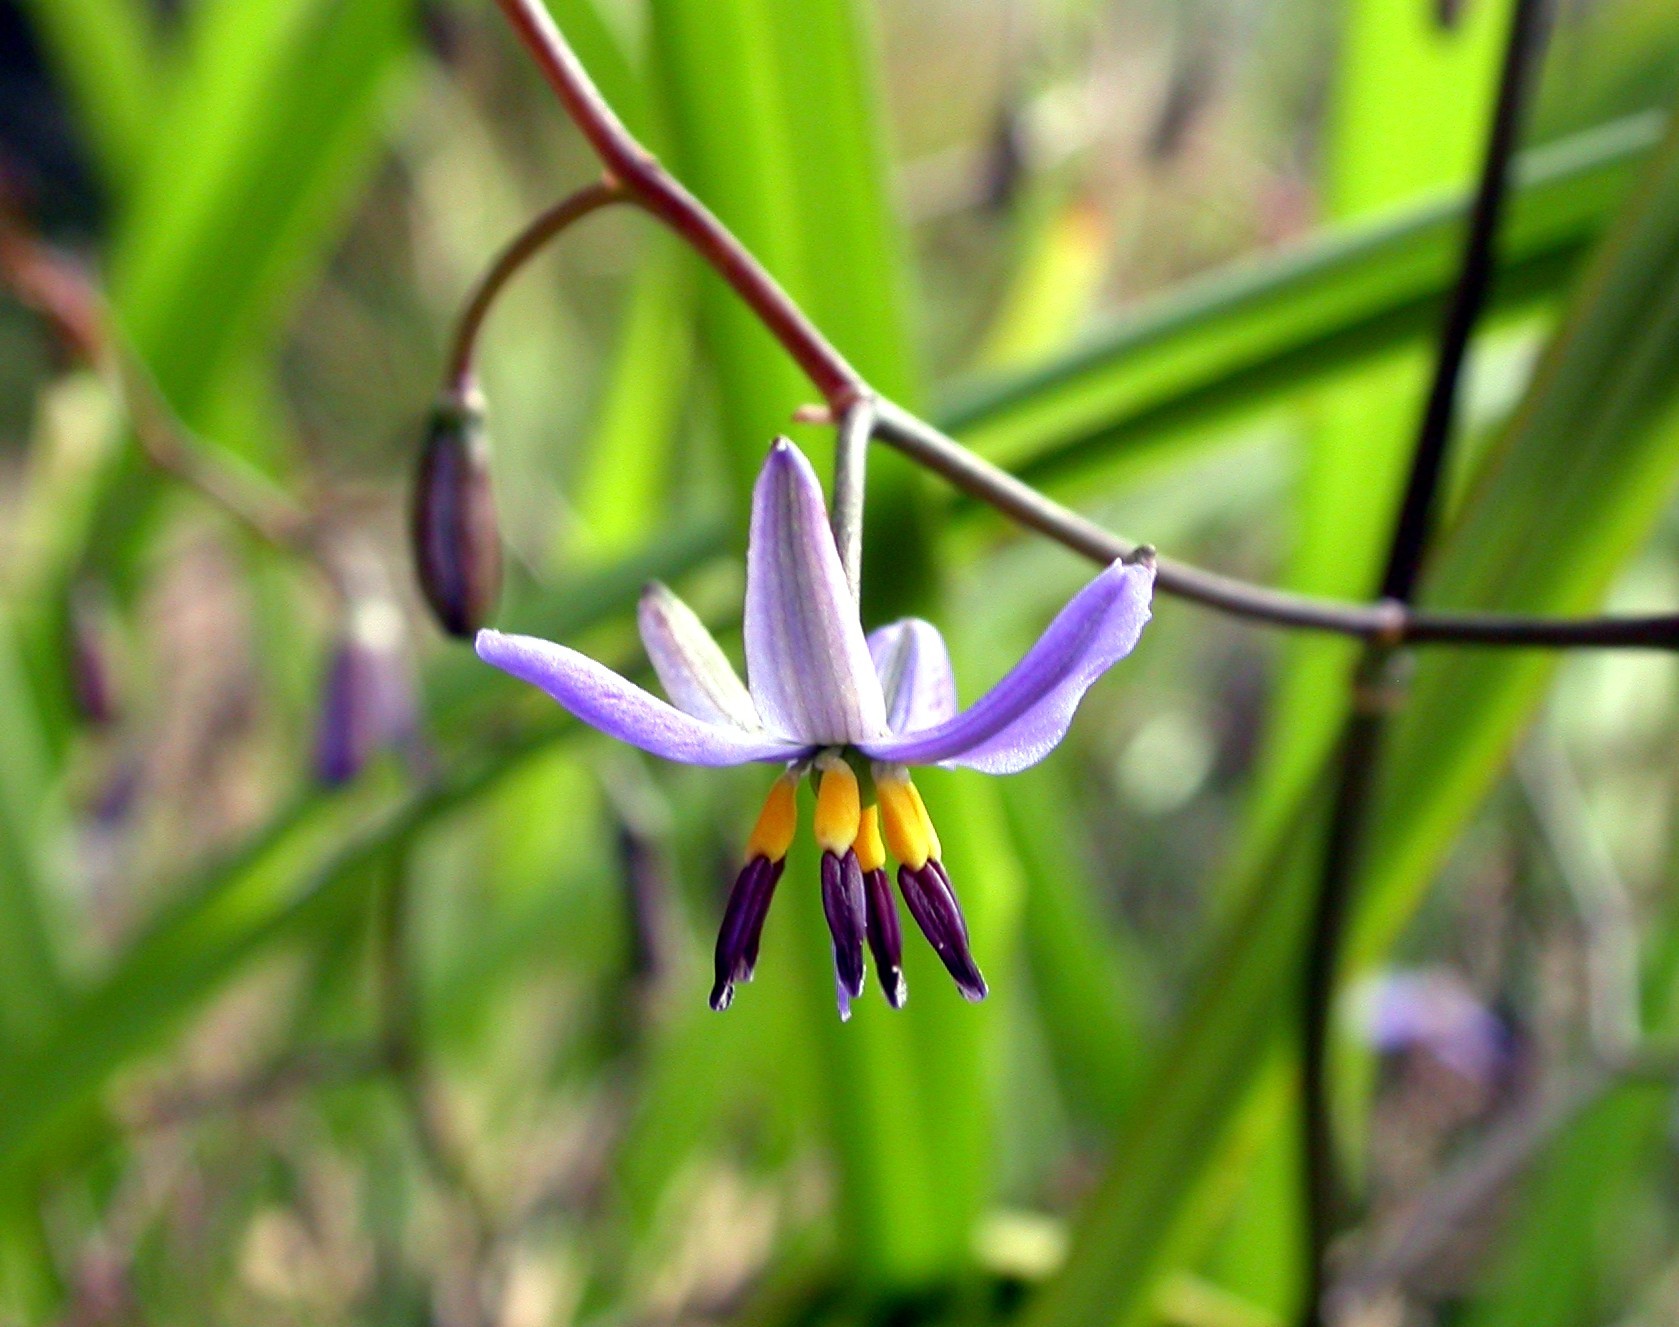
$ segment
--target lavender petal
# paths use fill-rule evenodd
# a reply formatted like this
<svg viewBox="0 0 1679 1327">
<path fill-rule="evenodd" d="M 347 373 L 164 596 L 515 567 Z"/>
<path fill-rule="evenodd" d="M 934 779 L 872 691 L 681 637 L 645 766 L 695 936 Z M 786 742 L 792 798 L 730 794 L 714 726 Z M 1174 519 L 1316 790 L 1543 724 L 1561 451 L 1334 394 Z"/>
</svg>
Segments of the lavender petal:
<svg viewBox="0 0 1679 1327">
<path fill-rule="evenodd" d="M 994 774 L 1015 772 L 1041 761 L 1063 738 L 1086 691 L 1112 665 L 1132 650 L 1149 618 L 1154 573 L 1151 565 L 1114 562 L 1071 600 L 1020 662 L 975 704 L 950 719 L 926 729 L 858 743 L 862 750 L 877 761 L 906 765 L 939 764 L 972 768 Z"/>
<path fill-rule="evenodd" d="M 886 707 L 830 530 L 819 483 L 807 459 L 786 439 L 776 440 L 755 486 L 748 552 L 744 629 L 749 690 L 765 726 L 810 745 L 842 744 L 880 736 L 886 731 Z"/>
<path fill-rule="evenodd" d="M 486 662 L 546 692 L 579 720 L 617 739 L 668 760 L 703 766 L 728 766 L 757 761 L 780 762 L 799 757 L 807 748 L 778 737 L 750 733 L 687 715 L 579 652 L 540 639 L 485 630 L 476 637 L 477 654 Z"/>
<path fill-rule="evenodd" d="M 646 588 L 638 605 L 638 624 L 644 647 L 664 689 L 675 706 L 698 719 L 756 732 L 762 729 L 750 696 L 725 654 L 693 610 L 663 584 L 654 582 Z"/>
<path fill-rule="evenodd" d="M 885 699 L 888 726 L 894 734 L 929 729 L 953 717 L 958 711 L 957 691 L 947 646 L 937 628 L 925 620 L 907 618 L 880 628 L 868 636 L 868 644 Z"/>
</svg>

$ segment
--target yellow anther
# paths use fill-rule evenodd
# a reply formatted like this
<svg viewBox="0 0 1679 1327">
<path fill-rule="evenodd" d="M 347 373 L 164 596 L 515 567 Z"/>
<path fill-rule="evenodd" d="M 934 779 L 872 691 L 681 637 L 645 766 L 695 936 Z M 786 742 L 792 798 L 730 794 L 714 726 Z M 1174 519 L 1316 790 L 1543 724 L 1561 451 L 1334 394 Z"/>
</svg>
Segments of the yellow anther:
<svg viewBox="0 0 1679 1327">
<path fill-rule="evenodd" d="M 859 785 L 855 774 L 845 760 L 832 756 L 825 756 L 817 763 L 820 772 L 814 828 L 818 843 L 826 851 L 842 855 L 851 847 L 858 834 L 861 814 Z"/>
<path fill-rule="evenodd" d="M 858 830 L 853 846 L 860 868 L 866 872 L 882 868 L 885 863 L 885 850 L 880 831 L 878 808 L 871 804 L 862 809 Z"/>
<path fill-rule="evenodd" d="M 935 840 L 923 806 L 907 776 L 899 773 L 876 777 L 876 785 L 885 840 L 894 857 L 913 870 L 921 868 L 934 853 Z"/>
<path fill-rule="evenodd" d="M 929 854 L 932 858 L 942 860 L 942 845 L 919 790 L 913 783 L 906 780 L 906 785 L 913 800 L 929 843 Z"/>
<path fill-rule="evenodd" d="M 778 778 L 770 790 L 747 844 L 747 858 L 763 857 L 777 862 L 785 857 L 795 835 L 797 824 L 796 794 L 799 779 L 790 772 Z"/>
</svg>

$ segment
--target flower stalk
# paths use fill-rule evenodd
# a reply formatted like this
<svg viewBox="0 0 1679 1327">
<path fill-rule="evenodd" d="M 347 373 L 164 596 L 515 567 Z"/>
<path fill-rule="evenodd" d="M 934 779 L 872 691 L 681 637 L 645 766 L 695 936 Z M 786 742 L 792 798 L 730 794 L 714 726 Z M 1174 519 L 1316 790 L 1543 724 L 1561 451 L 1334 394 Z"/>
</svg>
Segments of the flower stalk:
<svg viewBox="0 0 1679 1327">
<path fill-rule="evenodd" d="M 1341 1220 L 1344 1197 L 1334 1138 L 1329 1059 L 1330 1025 L 1344 939 L 1352 911 L 1388 714 L 1403 698 L 1395 641 L 1376 638 L 1368 643 L 1354 677 L 1352 709 L 1342 731 L 1329 824 L 1307 941 L 1301 1003 L 1302 1183 L 1307 1232 L 1301 1327 L 1330 1327 L 1336 1316 L 1327 1291 L 1331 1247 Z M 1384 602 L 1408 605 L 1419 583 L 1452 435 L 1462 374 L 1471 338 L 1486 301 L 1496 263 L 1496 243 L 1523 116 L 1543 52 L 1547 25 L 1546 0 L 1516 0 L 1509 22 L 1497 94 L 1457 282 L 1438 344 L 1435 368 L 1379 590 Z"/>
<path fill-rule="evenodd" d="M 600 94 L 540 0 L 496 0 L 499 7 L 566 110 L 628 198 L 662 222 L 722 276 L 805 373 L 836 419 L 861 397 L 873 398 L 877 417 L 873 436 L 938 474 L 970 496 L 1099 564 L 1139 555 L 1142 547 L 1117 537 L 964 448 L 930 424 L 875 393 L 748 250 L 632 136 Z M 1262 625 L 1328 632 L 1392 645 L 1484 645 L 1512 648 L 1679 648 L 1679 614 L 1551 619 L 1498 614 L 1420 612 L 1396 600 L 1357 604 L 1273 590 L 1159 557 L 1157 584 L 1162 592 Z"/>
</svg>

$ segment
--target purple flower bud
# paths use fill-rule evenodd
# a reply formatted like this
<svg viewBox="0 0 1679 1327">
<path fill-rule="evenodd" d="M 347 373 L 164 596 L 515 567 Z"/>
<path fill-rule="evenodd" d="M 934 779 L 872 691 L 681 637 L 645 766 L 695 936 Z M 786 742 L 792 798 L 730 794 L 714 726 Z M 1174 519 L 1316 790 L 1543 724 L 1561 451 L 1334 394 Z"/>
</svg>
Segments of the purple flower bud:
<svg viewBox="0 0 1679 1327">
<path fill-rule="evenodd" d="M 489 618 L 499 594 L 501 579 L 501 551 L 482 410 L 473 397 L 448 398 L 436 408 L 427 426 L 413 498 L 411 528 L 418 581 L 442 629 L 457 637 L 470 638 Z"/>
<path fill-rule="evenodd" d="M 71 596 L 68 612 L 68 659 L 71 693 L 77 712 L 91 725 L 102 727 L 114 723 L 119 711 L 106 607 L 99 594 L 83 586 Z"/>
<path fill-rule="evenodd" d="M 874 957 L 877 974 L 887 1001 L 892 1008 L 901 1008 L 907 998 L 907 987 L 902 970 L 902 934 L 896 904 L 885 869 L 877 868 L 863 873 L 868 941 Z"/>
<path fill-rule="evenodd" d="M 822 900 L 833 943 L 837 1003 L 842 1021 L 850 1018 L 852 1000 L 860 996 L 865 980 L 864 951 L 866 928 L 866 903 L 863 877 L 855 852 L 848 850 L 842 857 L 825 850 L 821 863 Z"/>
<path fill-rule="evenodd" d="M 1355 1008 L 1366 1040 L 1376 1051 L 1389 1055 L 1418 1050 L 1467 1080 L 1488 1086 L 1498 1083 L 1507 1070 L 1513 1049 L 1511 1031 L 1502 1019 L 1486 1006 L 1459 976 L 1442 969 L 1392 970 L 1371 979 L 1355 993 Z"/>
<path fill-rule="evenodd" d="M 392 749 L 418 750 L 419 728 L 415 683 L 399 610 L 386 598 L 373 598 L 354 604 L 328 664 L 317 728 L 313 767 L 320 782 L 337 787 L 355 778 L 377 752 Z"/>
<path fill-rule="evenodd" d="M 984 153 L 979 191 L 982 208 L 993 214 L 1008 214 L 1017 200 L 1030 167 L 1030 153 L 1025 123 L 1019 109 L 1011 105 L 1004 105 L 996 112 Z"/>
<path fill-rule="evenodd" d="M 628 962 L 630 979 L 639 987 L 651 987 L 659 981 L 665 967 L 667 921 L 664 912 L 664 899 L 669 887 L 664 856 L 655 838 L 637 825 L 621 819 L 617 839 L 623 886 L 622 896 L 629 943 Z"/>
<path fill-rule="evenodd" d="M 730 893 L 719 932 L 715 954 L 715 982 L 710 998 L 711 1007 L 720 1013 L 732 1004 L 734 983 L 751 981 L 755 967 L 763 928 L 775 888 L 784 870 L 785 860 L 754 856 L 741 870 Z"/>
<path fill-rule="evenodd" d="M 962 995 L 971 1001 L 983 1000 L 988 993 L 985 981 L 971 954 L 966 924 L 946 871 L 939 859 L 931 858 L 919 870 L 900 865 L 898 872 L 898 883 L 908 909 L 955 981 Z"/>
</svg>

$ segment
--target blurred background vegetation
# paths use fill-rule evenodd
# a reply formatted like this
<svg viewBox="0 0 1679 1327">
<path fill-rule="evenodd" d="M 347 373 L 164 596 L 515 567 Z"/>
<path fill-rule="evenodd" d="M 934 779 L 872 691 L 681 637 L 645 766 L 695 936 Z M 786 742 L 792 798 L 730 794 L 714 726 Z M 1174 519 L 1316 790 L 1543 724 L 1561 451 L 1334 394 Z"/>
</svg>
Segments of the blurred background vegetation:
<svg viewBox="0 0 1679 1327">
<path fill-rule="evenodd" d="M 26 299 L 0 303 L 0 1319 L 19 1323 L 1028 1323 L 1263 1327 L 1297 1315 L 1302 1265 L 1292 1058 L 1302 915 L 1321 841 L 1318 771 L 1347 705 L 1350 644 L 1279 636 L 1165 600 L 1136 655 L 1095 690 L 1054 759 L 1008 782 L 930 773 L 925 784 L 994 994 L 968 1007 L 912 943 L 909 1007 L 836 1021 L 821 910 L 796 861 L 770 923 L 759 978 L 721 1018 L 705 1008 L 710 942 L 762 776 L 664 767 L 591 735 L 445 641 L 418 607 L 403 522 L 417 441 L 461 300 L 500 244 L 596 165 L 487 0 L 0 0 L 0 177 L 12 225 L 70 255 L 108 296 L 124 351 L 218 466 L 308 512 L 314 558 L 259 539 L 135 442 L 135 399 L 78 360 Z M 1388 539 L 1509 18 L 1501 0 L 549 0 L 609 100 L 771 267 L 875 385 L 1116 530 L 1250 580 L 1364 599 Z M 1676 1031 L 1679 677 L 1667 656 L 1422 652 L 1380 779 L 1336 1041 L 1336 1104 L 1359 1217 L 1336 1266 L 1363 1289 L 1354 1322 L 1529 1327 L 1679 1322 L 1679 1168 L 1663 1076 L 1606 1077 L 1609 1055 Z M 1450 501 L 1426 582 L 1427 603 L 1552 613 L 1679 604 L 1679 148 L 1664 126 L 1679 83 L 1679 15 L 1669 0 L 1562 0 L 1463 410 Z M 510 582 L 498 619 L 639 667 L 632 604 L 648 575 L 670 579 L 724 629 L 738 610 L 743 494 L 768 439 L 813 393 L 716 280 L 638 215 L 593 219 L 531 268 L 494 313 L 482 360 Z M 868 528 L 867 615 L 915 610 L 946 627 L 967 696 L 998 676 L 1088 570 L 882 454 Z M 418 728 L 330 787 L 317 746 L 330 663 L 374 612 L 380 696 L 416 695 Z M 1581 1074 L 1589 1087 L 1452 1226 L 1428 1225 L 1448 1181 Z M 826 430 L 793 430 L 819 459 Z"/>
</svg>

